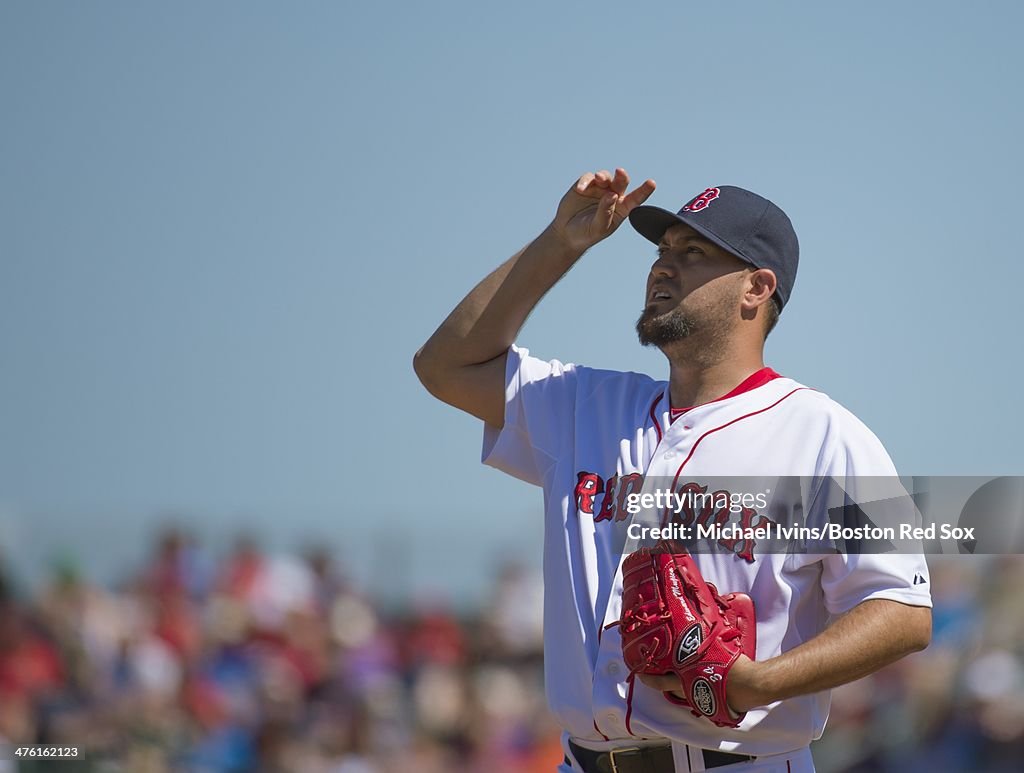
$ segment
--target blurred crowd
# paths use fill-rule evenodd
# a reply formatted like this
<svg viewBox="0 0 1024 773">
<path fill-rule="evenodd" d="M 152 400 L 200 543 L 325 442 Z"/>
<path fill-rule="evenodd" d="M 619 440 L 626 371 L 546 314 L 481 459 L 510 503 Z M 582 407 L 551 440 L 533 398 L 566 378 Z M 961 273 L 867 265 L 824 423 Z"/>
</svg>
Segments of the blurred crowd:
<svg viewBox="0 0 1024 773">
<path fill-rule="evenodd" d="M 90 763 L 61 769 L 144 773 L 166 771 L 338 773 L 552 771 L 561 759 L 559 731 L 544 708 L 540 577 L 512 563 L 497 572 L 489 598 L 477 614 L 464 615 L 438 603 L 388 612 L 344 578 L 324 549 L 283 556 L 265 554 L 252 540 L 242 539 L 223 556 L 213 556 L 185 532 L 166 531 L 152 548 L 140 571 L 118 588 L 98 587 L 69 565 L 59 567 L 45 586 L 31 593 L 14 585 L 0 558 L 0 742 L 77 745 Z M 813 747 L 821 773 L 912 770 L 1020 770 L 1024 752 L 1024 587 L 1022 558 L 933 557 L 934 633 L 931 648 L 834 693 L 832 716 L 824 738 Z M 17 768 L 51 770 L 55 762 Z M 0 773 L 16 769 L 0 760 Z"/>
<path fill-rule="evenodd" d="M 0 591 L 0 742 L 78 744 L 97 770 L 142 773 L 165 771 L 247 771 L 303 773 L 374 773 L 390 771 L 550 771 L 560 758 L 559 733 L 544 711 L 540 579 L 512 564 L 498 574 L 484 614 L 465 618 L 438 604 L 387 615 L 339 573 L 327 552 L 315 549 L 302 556 L 270 556 L 246 538 L 217 561 L 187 534 L 164 533 L 138 574 L 116 590 L 97 587 L 68 565 L 59 569 L 48 586 L 28 599 L 14 592 L 8 577 Z"/>
</svg>

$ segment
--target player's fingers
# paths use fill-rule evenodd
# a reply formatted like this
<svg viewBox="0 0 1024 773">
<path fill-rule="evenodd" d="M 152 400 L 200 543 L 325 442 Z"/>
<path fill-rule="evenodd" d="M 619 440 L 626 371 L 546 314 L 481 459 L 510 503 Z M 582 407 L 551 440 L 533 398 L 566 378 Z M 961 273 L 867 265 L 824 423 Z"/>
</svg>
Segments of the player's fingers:
<svg viewBox="0 0 1024 773">
<path fill-rule="evenodd" d="M 578 180 L 575 186 L 576 192 L 581 193 L 589 187 L 596 176 L 592 173 L 589 172 L 582 175 Z"/>
<path fill-rule="evenodd" d="M 611 187 L 615 192 L 621 196 L 625 194 L 628 188 L 630 179 L 628 174 L 624 168 L 616 168 L 615 171 L 614 176 L 611 181 Z"/>
<path fill-rule="evenodd" d="M 590 199 L 602 199 L 609 191 L 607 182 L 602 183 L 598 178 L 596 174 L 588 173 L 583 175 L 571 191 L 579 196 Z"/>
<path fill-rule="evenodd" d="M 601 170 L 595 174 L 595 181 L 603 187 L 609 187 L 613 178 L 611 174 L 608 170 Z"/>
<path fill-rule="evenodd" d="M 645 202 L 656 189 L 656 182 L 652 179 L 648 179 L 627 195 L 622 198 L 622 207 L 627 215 L 634 208 Z"/>
</svg>

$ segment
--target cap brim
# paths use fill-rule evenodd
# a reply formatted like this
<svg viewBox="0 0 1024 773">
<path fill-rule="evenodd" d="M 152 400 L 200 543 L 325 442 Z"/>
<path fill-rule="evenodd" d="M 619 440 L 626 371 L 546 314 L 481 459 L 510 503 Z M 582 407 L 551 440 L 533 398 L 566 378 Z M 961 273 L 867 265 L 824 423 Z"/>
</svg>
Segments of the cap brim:
<svg viewBox="0 0 1024 773">
<path fill-rule="evenodd" d="M 653 243 L 658 244 L 668 229 L 674 225 L 683 224 L 693 229 L 705 238 L 724 250 L 746 262 L 754 264 L 748 257 L 742 254 L 734 247 L 698 223 L 676 213 L 657 207 L 646 205 L 635 207 L 630 213 L 629 218 L 631 224 L 637 232 Z"/>
<path fill-rule="evenodd" d="M 655 206 L 643 205 L 635 208 L 630 212 L 628 217 L 633 228 L 645 238 L 655 244 L 659 243 L 665 232 L 670 227 L 684 222 L 677 214 Z"/>
</svg>

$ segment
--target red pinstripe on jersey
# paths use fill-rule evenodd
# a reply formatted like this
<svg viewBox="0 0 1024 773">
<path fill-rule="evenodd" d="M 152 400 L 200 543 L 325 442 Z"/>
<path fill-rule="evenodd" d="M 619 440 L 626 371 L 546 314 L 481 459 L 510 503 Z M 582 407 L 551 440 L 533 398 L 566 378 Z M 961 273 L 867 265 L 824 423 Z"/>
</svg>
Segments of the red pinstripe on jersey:
<svg viewBox="0 0 1024 773">
<path fill-rule="evenodd" d="M 655 408 L 661 400 L 663 395 L 659 395 L 650 406 L 649 414 L 657 434 L 658 442 L 660 445 L 663 435 L 659 420 L 655 413 Z"/>
<path fill-rule="evenodd" d="M 769 406 L 736 418 L 718 427 L 713 428 L 704 433 L 695 441 L 688 454 L 679 467 L 673 481 L 673 490 L 677 483 L 680 475 L 683 469 L 693 456 L 700 443 L 708 436 L 750 417 L 763 413 L 775 407 L 792 395 L 799 391 L 805 390 L 814 391 L 808 387 L 799 387 L 794 389 Z"/>
</svg>

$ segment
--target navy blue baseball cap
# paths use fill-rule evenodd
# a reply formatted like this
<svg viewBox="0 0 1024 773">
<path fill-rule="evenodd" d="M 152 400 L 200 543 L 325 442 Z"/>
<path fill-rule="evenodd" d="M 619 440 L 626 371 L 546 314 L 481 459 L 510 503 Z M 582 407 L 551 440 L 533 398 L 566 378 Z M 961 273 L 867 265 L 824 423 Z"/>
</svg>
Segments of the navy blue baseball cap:
<svg viewBox="0 0 1024 773">
<path fill-rule="evenodd" d="M 681 223 L 690 227 L 723 249 L 756 267 L 773 270 L 777 280 L 776 296 L 781 309 L 788 302 L 796 276 L 799 258 L 798 240 L 789 217 L 774 203 L 750 191 L 734 186 L 720 186 L 707 189 L 692 199 L 676 213 L 653 206 L 638 206 L 629 213 L 630 224 L 645 238 L 657 244 L 670 227 Z"/>
</svg>

